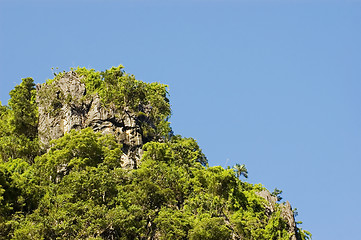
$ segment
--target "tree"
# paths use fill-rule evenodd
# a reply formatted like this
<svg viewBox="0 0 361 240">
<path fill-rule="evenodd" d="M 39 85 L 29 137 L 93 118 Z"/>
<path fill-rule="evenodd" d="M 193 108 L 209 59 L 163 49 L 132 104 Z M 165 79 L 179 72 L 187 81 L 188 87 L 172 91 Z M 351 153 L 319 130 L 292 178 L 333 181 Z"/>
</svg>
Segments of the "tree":
<svg viewBox="0 0 361 240">
<path fill-rule="evenodd" d="M 281 195 L 283 191 L 279 189 L 275 188 L 273 192 L 272 191 L 271 195 L 277 198 L 277 201 L 281 201 L 282 199 L 283 198 L 279 195 Z"/>
<path fill-rule="evenodd" d="M 37 110 L 35 85 L 32 78 L 26 78 L 10 92 L 11 99 L 9 101 L 9 107 L 0 105 L 0 158 L 4 161 L 8 161 L 9 159 L 22 158 L 26 160 L 30 163 L 32 163 L 39 150 L 37 138 L 38 111 Z"/>
<path fill-rule="evenodd" d="M 243 175 L 246 178 L 248 178 L 248 172 L 246 168 L 245 164 L 239 165 L 241 164 L 237 164 L 233 166 L 233 168 L 235 172 L 237 178 L 239 178 Z"/>
<path fill-rule="evenodd" d="M 227 227 L 223 218 L 219 217 L 212 217 L 207 214 L 202 215 L 200 219 L 196 221 L 196 225 L 195 226 L 189 233 L 189 239 L 194 240 L 216 240 L 220 239 L 224 240 L 231 239 L 231 230 Z"/>
<path fill-rule="evenodd" d="M 37 135 L 38 114 L 36 100 L 36 91 L 34 82 L 32 78 L 23 78 L 21 84 L 16 86 L 14 90 L 10 91 L 11 98 L 9 101 L 9 105 L 12 110 L 12 116 L 10 122 L 13 132 L 17 135 L 24 135 L 31 140 L 35 139 Z"/>
</svg>

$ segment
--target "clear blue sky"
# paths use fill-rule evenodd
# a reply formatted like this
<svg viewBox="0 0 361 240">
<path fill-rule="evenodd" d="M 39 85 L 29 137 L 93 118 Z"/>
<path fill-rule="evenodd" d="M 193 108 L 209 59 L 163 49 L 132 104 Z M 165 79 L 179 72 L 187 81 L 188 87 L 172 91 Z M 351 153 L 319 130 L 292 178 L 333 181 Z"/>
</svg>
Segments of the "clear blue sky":
<svg viewBox="0 0 361 240">
<path fill-rule="evenodd" d="M 171 120 L 174 131 L 184 136 L 196 138 L 212 165 L 233 165 L 237 163 L 245 163 L 249 171 L 249 182 L 263 184 L 272 191 L 276 187 L 284 191 L 283 197 L 299 210 L 298 220 L 304 222 L 302 227 L 312 232 L 316 240 L 360 239 L 361 233 L 361 110 L 361 1 L 312 1 L 294 0 L 240 1 L 232 0 L 134 1 L 32 1 L 0 0 L 0 99 L 5 105 L 9 98 L 8 92 L 25 77 L 33 77 L 39 84 L 52 77 L 52 66 L 66 71 L 71 67 L 83 66 L 103 70 L 121 64 L 138 79 L 148 82 L 156 81 L 168 84 L 173 112 Z"/>
</svg>

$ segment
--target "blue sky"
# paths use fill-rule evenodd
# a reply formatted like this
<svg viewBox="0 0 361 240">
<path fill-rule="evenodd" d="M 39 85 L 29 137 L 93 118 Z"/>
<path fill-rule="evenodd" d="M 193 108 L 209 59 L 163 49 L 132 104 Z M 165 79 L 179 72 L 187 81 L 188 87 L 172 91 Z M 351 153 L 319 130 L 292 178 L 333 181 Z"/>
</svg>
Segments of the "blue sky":
<svg viewBox="0 0 361 240">
<path fill-rule="evenodd" d="M 8 92 L 25 77 L 33 77 L 35 81 L 41 83 L 52 76 L 52 67 L 67 71 L 71 67 L 83 66 L 100 70 L 123 64 L 126 71 L 135 75 L 137 79 L 149 82 L 157 81 L 168 84 L 173 113 L 171 120 L 174 131 L 186 137 L 195 137 L 208 158 L 210 165 L 232 166 L 237 163 L 245 163 L 249 171 L 249 183 L 261 183 L 271 190 L 276 187 L 284 191 L 283 197 L 299 210 L 298 221 L 303 221 L 302 227 L 312 232 L 314 239 L 357 239 L 361 234 L 361 208 L 360 204 L 361 162 L 361 1 L 304 1 L 300 0 L 256 1 L 204 1 L 200 0 L 168 1 L 32 1 L 0 0 L 0 99 L 4 105 L 9 98 Z"/>
</svg>

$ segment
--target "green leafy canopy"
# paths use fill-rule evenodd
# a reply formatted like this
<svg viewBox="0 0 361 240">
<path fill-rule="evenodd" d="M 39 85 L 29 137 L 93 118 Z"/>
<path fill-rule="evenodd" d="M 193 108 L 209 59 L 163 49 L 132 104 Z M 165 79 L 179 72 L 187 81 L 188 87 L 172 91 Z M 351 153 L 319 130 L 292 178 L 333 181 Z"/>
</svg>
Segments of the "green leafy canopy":
<svg viewBox="0 0 361 240">
<path fill-rule="evenodd" d="M 0 106 L 0 239 L 179 239 L 265 239 L 290 239 L 294 233 L 298 239 L 310 239 L 311 235 L 308 231 L 298 228 L 292 233 L 287 221 L 282 217 L 283 203 L 275 203 L 273 212 L 266 211 L 270 203 L 256 193 L 266 189 L 261 185 L 253 185 L 242 180 L 241 176 L 248 177 L 248 172 L 245 165 L 238 164 L 233 167 L 225 169 L 219 166 L 210 167 L 197 142 L 192 138 L 186 138 L 172 133 L 168 122 L 171 112 L 166 85 L 158 83 L 145 83 L 126 73 L 121 65 L 102 72 L 80 68 L 72 69 L 86 86 L 86 93 L 84 100 L 99 95 L 105 107 L 136 113 L 138 124 L 142 125 L 142 133 L 145 140 L 141 162 L 137 169 L 122 169 L 122 145 L 118 143 L 113 135 L 105 135 L 95 132 L 90 128 L 71 131 L 58 139 L 51 141 L 49 149 L 41 150 L 38 145 L 38 110 L 35 85 L 31 78 L 26 78 L 10 92 L 9 106 Z M 50 87 L 67 73 L 57 73 L 55 78 L 46 82 Z M 273 194 L 280 200 L 281 191 L 276 189 Z"/>
</svg>

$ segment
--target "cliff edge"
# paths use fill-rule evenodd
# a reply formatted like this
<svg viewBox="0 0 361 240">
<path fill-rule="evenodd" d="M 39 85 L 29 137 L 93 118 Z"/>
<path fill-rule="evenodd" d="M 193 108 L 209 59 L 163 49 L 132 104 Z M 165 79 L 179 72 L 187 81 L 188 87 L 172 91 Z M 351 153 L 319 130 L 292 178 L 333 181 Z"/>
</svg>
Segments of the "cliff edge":
<svg viewBox="0 0 361 240">
<path fill-rule="evenodd" d="M 90 127 L 96 132 L 114 135 L 119 143 L 123 145 L 123 153 L 122 158 L 123 166 L 129 168 L 135 168 L 139 162 L 142 151 L 143 139 L 139 120 L 133 111 L 122 109 L 117 109 L 114 107 L 108 107 L 103 104 L 98 94 L 86 95 L 87 91 L 85 83 L 81 81 L 82 78 L 75 72 L 71 71 L 66 73 L 60 78 L 50 83 L 46 83 L 37 85 L 37 97 L 39 116 L 38 133 L 40 142 L 44 148 L 47 148 L 51 140 L 60 138 L 73 129 L 82 129 Z"/>
</svg>

